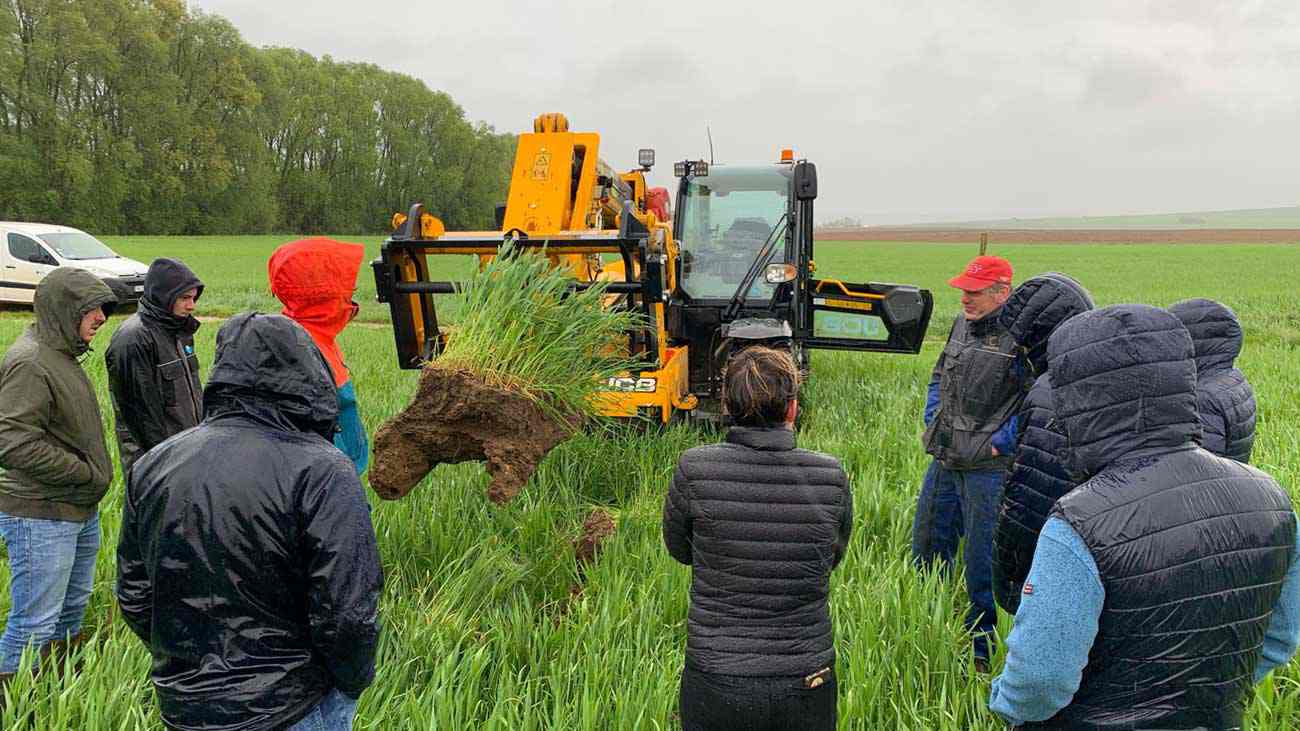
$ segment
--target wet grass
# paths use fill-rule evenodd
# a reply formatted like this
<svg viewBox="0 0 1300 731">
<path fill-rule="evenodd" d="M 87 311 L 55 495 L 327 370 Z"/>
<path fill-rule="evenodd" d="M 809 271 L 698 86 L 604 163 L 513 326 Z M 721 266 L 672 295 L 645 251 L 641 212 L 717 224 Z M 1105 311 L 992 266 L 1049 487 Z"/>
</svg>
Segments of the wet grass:
<svg viewBox="0 0 1300 731">
<path fill-rule="evenodd" d="M 677 454 L 717 437 L 688 427 L 648 435 L 629 430 L 582 434 L 551 453 L 520 498 L 501 509 L 483 499 L 488 476 L 474 464 L 440 466 L 403 501 L 372 503 L 387 579 L 381 610 L 385 627 L 376 682 L 362 699 L 356 729 L 674 729 L 677 679 L 682 665 L 689 570 L 674 563 L 660 545 L 660 506 Z M 974 253 L 966 247 L 908 244 L 835 244 L 818 249 L 821 275 L 917 282 L 934 289 L 940 306 L 928 345 L 920 357 L 815 353 L 800 444 L 841 457 L 853 479 L 856 519 L 848 557 L 834 576 L 832 600 L 839 652 L 840 711 L 843 729 L 990 730 L 1003 727 L 985 710 L 989 678 L 971 672 L 961 625 L 964 591 L 958 581 L 914 573 L 907 560 L 914 496 L 926 463 L 918 445 L 924 385 L 957 301 L 942 283 Z M 1070 272 L 1092 289 L 1100 304 L 1139 300 L 1163 305 L 1184 297 L 1207 296 L 1230 303 L 1242 316 L 1249 341 L 1240 364 L 1256 387 L 1261 409 L 1255 460 L 1300 498 L 1300 385 L 1295 377 L 1300 333 L 1300 305 L 1286 279 L 1300 268 L 1300 246 L 1033 246 L 1004 249 L 1022 274 L 1053 269 Z M 118 618 L 112 604 L 113 551 L 119 529 L 122 487 L 119 479 L 102 505 L 103 542 L 88 622 L 94 634 L 83 674 L 61 683 L 51 675 L 15 681 L 1 725 L 8 729 L 24 714 L 36 717 L 35 728 L 130 729 L 160 727 L 147 678 L 149 655 Z M 137 239 L 118 250 L 128 256 L 175 255 L 187 260 L 209 284 L 208 315 L 250 305 L 273 310 L 265 287 L 265 256 L 281 240 L 263 237 L 233 240 Z M 416 374 L 395 369 L 392 336 L 387 329 L 352 327 L 340 339 L 359 390 L 363 418 L 371 432 L 411 398 Z M 1252 729 L 1300 728 L 1300 666 L 1292 665 L 1258 687 L 1246 725 Z M 581 594 L 569 592 L 578 579 L 570 543 L 591 507 L 605 507 L 618 518 L 619 530 L 586 574 Z M 101 353 L 116 319 L 99 336 L 98 353 L 85 362 L 103 405 L 108 403 Z M 8 346 L 30 318 L 23 310 L 0 313 L 0 349 Z M 203 367 L 210 366 L 217 324 L 208 322 L 197 334 Z"/>
</svg>

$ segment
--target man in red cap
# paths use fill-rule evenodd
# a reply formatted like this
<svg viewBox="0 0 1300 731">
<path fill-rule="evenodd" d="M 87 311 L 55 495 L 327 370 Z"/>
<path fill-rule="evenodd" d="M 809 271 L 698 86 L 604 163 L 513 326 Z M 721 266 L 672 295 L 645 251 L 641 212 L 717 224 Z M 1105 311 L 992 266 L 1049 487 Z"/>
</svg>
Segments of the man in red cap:
<svg viewBox="0 0 1300 731">
<path fill-rule="evenodd" d="M 923 439 L 926 451 L 934 458 L 926 474 L 919 498 L 913 529 L 913 558 L 919 567 L 938 561 L 945 570 L 952 564 L 960 536 L 965 535 L 965 576 L 971 603 L 965 622 L 974 634 L 975 667 L 987 672 L 996 617 L 992 589 L 992 536 L 998 510 L 1004 473 L 1015 452 L 1017 408 L 1022 396 L 1022 374 L 1014 340 L 999 321 L 999 312 L 1011 293 L 1013 270 L 1008 260 L 993 256 L 978 256 L 969 263 L 963 273 L 949 280 L 949 285 L 961 290 L 962 315 L 957 318 L 932 374 L 924 416 L 926 427 Z"/>
</svg>

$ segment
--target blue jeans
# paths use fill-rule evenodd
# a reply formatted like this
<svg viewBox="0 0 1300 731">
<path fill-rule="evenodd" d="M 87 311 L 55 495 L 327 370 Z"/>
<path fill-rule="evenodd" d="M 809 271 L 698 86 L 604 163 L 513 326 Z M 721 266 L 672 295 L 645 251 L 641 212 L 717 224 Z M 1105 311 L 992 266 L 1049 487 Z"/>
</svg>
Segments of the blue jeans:
<svg viewBox="0 0 1300 731">
<path fill-rule="evenodd" d="M 326 695 L 318 705 L 309 712 L 306 716 L 285 731 L 350 731 L 359 701 L 352 699 L 336 689 Z"/>
<path fill-rule="evenodd" d="M 0 532 L 6 545 L 11 576 L 10 589 L 12 604 L 4 632 L 0 639 L 0 673 L 12 673 L 18 670 L 22 653 L 31 644 L 37 651 L 51 640 L 68 638 L 79 633 L 86 608 L 92 592 L 95 566 L 100 540 L 98 514 L 84 522 L 74 522 L 16 517 L 0 512 Z"/>
<path fill-rule="evenodd" d="M 972 631 L 974 656 L 988 659 L 996 623 L 996 613 L 992 588 L 993 534 L 1001 499 L 1004 472 L 1000 470 L 967 471 L 947 470 L 932 461 L 923 484 L 913 528 L 913 559 L 919 565 L 924 566 L 938 560 L 946 570 L 952 563 L 960 537 L 964 536 L 965 581 L 971 604 L 964 623 Z"/>
<path fill-rule="evenodd" d="M 912 532 L 912 557 L 918 568 L 926 568 L 938 563 L 945 574 L 950 571 L 964 530 L 961 510 L 962 506 L 960 486 L 955 473 L 941 468 L 937 460 L 932 460 L 923 480 L 921 491 L 918 497 Z"/>
</svg>

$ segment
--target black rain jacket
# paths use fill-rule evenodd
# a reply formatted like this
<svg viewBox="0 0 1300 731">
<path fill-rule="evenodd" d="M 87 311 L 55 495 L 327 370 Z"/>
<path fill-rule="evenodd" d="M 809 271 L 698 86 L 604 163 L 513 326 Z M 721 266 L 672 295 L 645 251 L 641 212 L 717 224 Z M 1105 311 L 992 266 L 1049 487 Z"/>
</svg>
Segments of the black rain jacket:
<svg viewBox="0 0 1300 731">
<path fill-rule="evenodd" d="M 833 629 L 827 602 L 831 570 L 843 559 L 852 526 L 852 500 L 846 473 L 834 456 L 795 448 L 795 433 L 788 428 L 732 427 L 723 443 L 692 448 L 681 455 L 664 507 L 663 533 L 668 552 L 679 562 L 693 566 L 686 663 L 700 672 L 738 676 L 801 676 L 834 665 Z"/>
<path fill-rule="evenodd" d="M 1253 390 L 1243 373 L 1233 366 L 1243 346 L 1243 332 L 1235 313 L 1223 304 L 1207 299 L 1191 299 L 1174 304 L 1169 309 L 1187 328 L 1193 340 L 1196 355 L 1198 408 L 1203 431 L 1202 446 L 1212 453 L 1249 464 L 1254 441 L 1257 411 Z"/>
<path fill-rule="evenodd" d="M 193 336 L 200 324 L 193 316 L 179 317 L 172 314 L 172 308 L 180 295 L 191 289 L 203 290 L 203 284 L 191 270 L 179 261 L 161 258 L 152 262 L 145 280 L 143 296 L 136 311 L 113 335 L 105 356 L 115 418 L 115 430 L 123 472 L 127 473 L 139 456 L 171 436 L 199 424 L 202 418 L 202 387 Z"/>
<path fill-rule="evenodd" d="M 1052 425 L 1054 414 L 1050 381 L 1046 376 L 1048 339 L 1058 326 L 1075 315 L 1094 308 L 1092 297 L 1077 281 L 1063 274 L 1049 273 L 1028 279 L 1017 288 L 1002 309 L 1002 322 L 1024 355 L 1034 381 L 1019 411 L 1019 437 L 1013 461 L 1007 472 L 993 540 L 993 589 L 998 605 L 1011 614 L 1018 608 L 1021 588 L 1028 574 L 1039 534 L 1056 500 L 1074 488 L 1075 482 L 1068 477 L 1059 456 L 1065 445 L 1065 439 Z"/>
<path fill-rule="evenodd" d="M 306 331 L 285 316 L 250 313 L 233 317 L 218 333 L 216 359 L 204 396 L 206 415 L 202 425 L 170 438 L 140 458 L 130 475 L 119 544 L 117 596 L 125 621 L 153 652 L 152 676 L 164 721 L 173 729 L 212 731 L 279 729 L 298 721 L 333 688 L 355 699 L 372 682 L 379 629 L 377 610 L 383 580 L 373 527 L 360 482 L 350 461 L 330 441 L 338 408 L 331 372 Z"/>
</svg>

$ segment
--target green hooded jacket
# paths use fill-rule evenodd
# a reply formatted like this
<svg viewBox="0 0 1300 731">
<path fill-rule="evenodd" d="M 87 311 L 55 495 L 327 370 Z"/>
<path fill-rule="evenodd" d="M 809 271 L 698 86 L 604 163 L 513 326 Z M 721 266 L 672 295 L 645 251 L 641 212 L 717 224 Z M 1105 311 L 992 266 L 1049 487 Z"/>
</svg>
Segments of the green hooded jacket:
<svg viewBox="0 0 1300 731">
<path fill-rule="evenodd" d="M 21 517 L 84 522 L 93 516 L 114 475 L 105 440 L 101 413 L 93 387 L 77 358 L 90 350 L 78 333 L 83 315 L 100 306 L 108 313 L 117 301 L 108 285 L 84 270 L 62 266 L 49 273 L 36 288 L 34 305 L 35 321 L 5 353 L 0 365 L 0 512 Z"/>
</svg>

